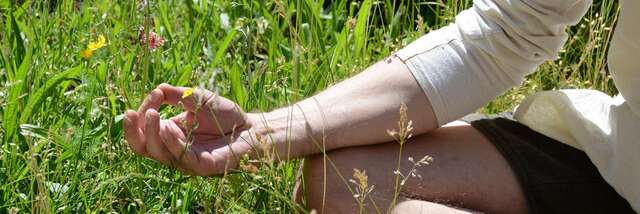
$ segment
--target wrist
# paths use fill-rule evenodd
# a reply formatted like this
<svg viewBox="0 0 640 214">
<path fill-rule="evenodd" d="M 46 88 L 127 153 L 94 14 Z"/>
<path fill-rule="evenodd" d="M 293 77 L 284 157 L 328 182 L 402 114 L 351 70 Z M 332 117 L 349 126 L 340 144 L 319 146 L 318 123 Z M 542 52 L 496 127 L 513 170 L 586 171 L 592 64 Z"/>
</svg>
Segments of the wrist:
<svg viewBox="0 0 640 214">
<path fill-rule="evenodd" d="M 251 139 L 258 155 L 265 155 L 267 151 L 273 153 L 273 155 L 281 160 L 286 160 L 305 156 L 313 153 L 308 139 L 310 135 L 309 131 L 306 127 L 304 118 L 297 116 L 293 113 L 288 111 L 277 110 L 272 112 L 262 113 L 251 113 L 247 114 L 247 119 L 249 124 L 249 129 L 247 129 L 247 137 Z"/>
</svg>

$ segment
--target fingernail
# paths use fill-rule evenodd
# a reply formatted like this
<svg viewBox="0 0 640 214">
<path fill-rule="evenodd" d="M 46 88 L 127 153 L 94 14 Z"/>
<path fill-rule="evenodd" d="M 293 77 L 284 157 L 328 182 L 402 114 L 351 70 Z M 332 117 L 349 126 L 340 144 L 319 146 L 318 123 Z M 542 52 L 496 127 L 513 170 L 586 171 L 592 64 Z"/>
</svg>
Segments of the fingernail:
<svg viewBox="0 0 640 214">
<path fill-rule="evenodd" d="M 151 101 L 155 101 L 156 99 L 156 93 L 155 95 L 154 91 L 152 91 L 149 96 L 149 100 Z"/>
</svg>

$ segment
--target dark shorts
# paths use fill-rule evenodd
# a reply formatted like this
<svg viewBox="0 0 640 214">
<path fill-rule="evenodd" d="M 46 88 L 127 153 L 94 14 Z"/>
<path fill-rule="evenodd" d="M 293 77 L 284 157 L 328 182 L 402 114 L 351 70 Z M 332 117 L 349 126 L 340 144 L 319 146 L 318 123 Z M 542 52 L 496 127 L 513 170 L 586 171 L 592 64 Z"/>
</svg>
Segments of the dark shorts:
<svg viewBox="0 0 640 214">
<path fill-rule="evenodd" d="M 591 162 L 584 152 L 545 136 L 513 120 L 500 117 L 491 119 L 472 119 L 471 125 L 482 133 L 492 142 L 506 159 L 517 176 L 527 200 L 530 213 L 547 213 L 635 213 L 626 200 L 619 195 L 600 175 L 597 169 Z"/>
</svg>

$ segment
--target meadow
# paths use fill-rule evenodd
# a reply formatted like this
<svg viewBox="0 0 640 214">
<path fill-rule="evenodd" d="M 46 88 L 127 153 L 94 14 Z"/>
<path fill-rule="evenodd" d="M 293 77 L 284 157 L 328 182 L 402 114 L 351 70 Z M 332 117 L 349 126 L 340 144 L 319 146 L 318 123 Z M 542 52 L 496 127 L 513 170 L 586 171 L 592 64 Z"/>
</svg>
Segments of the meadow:
<svg viewBox="0 0 640 214">
<path fill-rule="evenodd" d="M 160 83 L 207 88 L 231 99 L 248 111 L 265 111 L 298 101 L 358 72 L 374 62 L 382 59 L 429 31 L 448 24 L 458 12 L 471 6 L 470 0 L 365 0 L 359 1 L 259 0 L 144 0 L 103 0 L 0 0 L 0 213 L 31 213 L 69 212 L 74 213 L 131 212 L 170 213 L 193 212 L 214 213 L 304 213 L 309 211 L 291 200 L 300 160 L 269 164 L 256 171 L 235 173 L 222 177 L 190 177 L 150 160 L 134 155 L 123 140 L 122 115 L 125 109 L 136 109 L 148 92 Z M 524 97 L 537 91 L 564 88 L 581 88 L 598 89 L 613 96 L 616 91 L 606 65 L 607 48 L 619 9 L 615 0 L 595 0 L 594 5 L 581 22 L 568 30 L 571 35 L 557 60 L 545 63 L 520 86 L 511 90 L 478 111 L 486 114 L 512 110 Z M 166 106 L 160 113 L 166 117 L 178 110 Z"/>
</svg>

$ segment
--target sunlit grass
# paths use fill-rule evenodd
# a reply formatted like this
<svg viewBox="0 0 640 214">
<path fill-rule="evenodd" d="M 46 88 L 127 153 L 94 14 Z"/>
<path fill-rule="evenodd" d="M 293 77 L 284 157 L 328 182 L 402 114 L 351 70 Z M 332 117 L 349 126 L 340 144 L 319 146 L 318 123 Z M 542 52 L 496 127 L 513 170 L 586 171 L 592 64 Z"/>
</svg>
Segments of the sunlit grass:
<svg viewBox="0 0 640 214">
<path fill-rule="evenodd" d="M 248 111 L 268 110 L 299 100 L 357 72 L 373 62 L 382 59 L 427 32 L 451 22 L 456 13 L 470 6 L 469 1 L 452 0 L 442 1 L 361 1 L 354 3 L 343 1 L 220 1 L 137 1 L 81 1 L 71 0 L 31 1 L 0 0 L 0 109 L 2 148 L 0 152 L 0 211 L 53 212 L 115 211 L 120 212 L 237 212 L 280 213 L 305 212 L 304 208 L 290 201 L 299 164 L 295 161 L 263 166 L 255 173 L 237 173 L 221 178 L 188 177 L 152 161 L 135 156 L 122 140 L 122 113 L 127 109 L 136 108 L 150 89 L 163 82 L 210 89 L 237 102 Z M 570 29 L 572 36 L 558 60 L 545 64 L 520 87 L 510 91 L 484 108 L 485 112 L 509 111 L 525 96 L 536 91 L 560 88 L 593 88 L 612 94 L 616 92 L 605 66 L 607 45 L 618 10 L 614 0 L 599 0 L 580 24 Z M 153 49 L 139 35 L 143 26 L 145 38 L 153 31 L 165 40 L 163 45 Z M 101 40 L 105 36 L 104 46 L 83 54 L 91 44 Z M 167 107 L 160 112 L 166 117 L 176 111 Z"/>
</svg>

